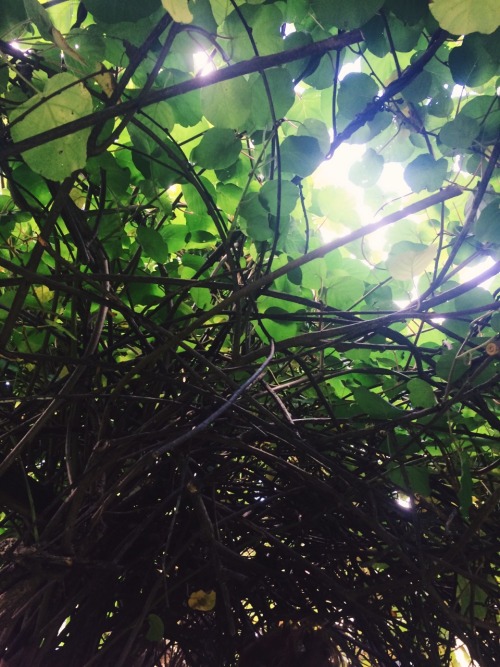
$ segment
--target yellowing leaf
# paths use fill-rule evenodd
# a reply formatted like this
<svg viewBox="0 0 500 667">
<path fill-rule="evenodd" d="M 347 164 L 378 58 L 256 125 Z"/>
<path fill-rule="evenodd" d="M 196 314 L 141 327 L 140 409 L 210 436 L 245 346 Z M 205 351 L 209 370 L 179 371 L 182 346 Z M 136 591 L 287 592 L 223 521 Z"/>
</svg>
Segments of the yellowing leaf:
<svg viewBox="0 0 500 667">
<path fill-rule="evenodd" d="M 95 75 L 95 79 L 98 84 L 106 95 L 107 97 L 111 97 L 113 93 L 115 86 L 115 81 L 112 72 L 103 70 L 100 74 Z"/>
<path fill-rule="evenodd" d="M 34 287 L 34 292 L 40 304 L 44 305 L 52 300 L 54 295 L 54 291 L 50 290 L 47 286 L 43 285 L 38 287 Z"/>
<path fill-rule="evenodd" d="M 191 594 L 188 600 L 188 605 L 191 609 L 199 611 L 210 611 L 214 609 L 216 601 L 216 592 L 212 590 L 209 591 L 199 590 L 192 593 Z"/>
<path fill-rule="evenodd" d="M 189 0 L 162 0 L 162 5 L 172 17 L 175 22 L 182 23 L 191 23 L 193 19 L 193 15 L 189 9 L 188 4 Z"/>
<path fill-rule="evenodd" d="M 500 25 L 500 3 L 496 0 L 434 0 L 430 5 L 430 9 L 441 28 L 455 35 L 464 35 L 475 32 L 490 34 L 494 32 Z"/>
</svg>

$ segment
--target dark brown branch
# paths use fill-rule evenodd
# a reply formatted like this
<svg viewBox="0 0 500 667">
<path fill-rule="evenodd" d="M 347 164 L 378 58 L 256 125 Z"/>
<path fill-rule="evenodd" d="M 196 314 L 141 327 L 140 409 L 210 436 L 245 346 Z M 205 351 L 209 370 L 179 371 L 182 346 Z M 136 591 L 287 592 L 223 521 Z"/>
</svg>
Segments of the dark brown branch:
<svg viewBox="0 0 500 667">
<path fill-rule="evenodd" d="M 163 89 L 151 91 L 146 95 L 123 102 L 44 132 L 35 135 L 27 139 L 6 146 L 0 150 L 0 160 L 14 156 L 18 156 L 24 151 L 44 144 L 55 139 L 63 137 L 118 116 L 136 112 L 150 105 L 166 100 L 225 81 L 285 64 L 308 57 L 322 55 L 330 51 L 339 50 L 363 40 L 362 34 L 359 29 L 304 46 L 265 56 L 261 56 L 240 62 L 204 76 L 200 76 Z"/>
</svg>

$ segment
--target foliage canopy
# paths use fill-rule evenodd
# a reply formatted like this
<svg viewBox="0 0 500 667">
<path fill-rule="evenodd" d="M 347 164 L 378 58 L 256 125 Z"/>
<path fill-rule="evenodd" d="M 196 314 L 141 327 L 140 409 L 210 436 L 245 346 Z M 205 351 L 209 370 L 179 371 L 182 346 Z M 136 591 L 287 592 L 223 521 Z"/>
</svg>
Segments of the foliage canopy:
<svg viewBox="0 0 500 667">
<path fill-rule="evenodd" d="M 455 665 L 460 642 L 480 665 L 498 664 L 499 521 L 500 213 L 499 4 L 489 0 L 239 0 L 2 0 L 0 15 L 0 250 L 1 482 L 0 648 L 4 666 L 167 665 L 217 667 L 259 660 L 263 663 L 324 665 Z M 277 641 L 254 641 L 262 631 Z"/>
</svg>

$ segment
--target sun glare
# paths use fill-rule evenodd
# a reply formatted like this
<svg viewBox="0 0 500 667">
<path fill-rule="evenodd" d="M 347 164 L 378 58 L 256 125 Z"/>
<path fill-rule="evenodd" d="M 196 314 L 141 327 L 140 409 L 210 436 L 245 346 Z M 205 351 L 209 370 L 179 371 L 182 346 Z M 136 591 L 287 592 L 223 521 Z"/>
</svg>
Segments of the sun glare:
<svg viewBox="0 0 500 667">
<path fill-rule="evenodd" d="M 198 76 L 205 76 L 216 70 L 216 68 L 209 54 L 205 51 L 200 51 L 193 54 L 193 61 L 195 74 Z"/>
</svg>

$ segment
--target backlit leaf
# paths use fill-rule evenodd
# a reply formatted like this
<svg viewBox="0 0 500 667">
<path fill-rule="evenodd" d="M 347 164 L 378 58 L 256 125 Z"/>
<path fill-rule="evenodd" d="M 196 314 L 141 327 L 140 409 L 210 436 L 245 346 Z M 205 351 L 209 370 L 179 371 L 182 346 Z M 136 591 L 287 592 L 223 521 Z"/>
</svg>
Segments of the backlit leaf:
<svg viewBox="0 0 500 667">
<path fill-rule="evenodd" d="M 436 249 L 433 245 L 427 246 L 406 241 L 402 241 L 394 245 L 392 248 L 387 261 L 387 267 L 391 276 L 397 280 L 412 280 L 420 275 L 428 266 L 433 260 L 436 254 Z"/>
<path fill-rule="evenodd" d="M 430 10 L 442 28 L 455 35 L 464 35 L 475 32 L 486 33 L 493 33 L 500 24 L 500 4 L 495 0 L 433 0 L 430 4 Z"/>
<path fill-rule="evenodd" d="M 78 119 L 92 112 L 92 99 L 89 93 L 75 77 L 68 73 L 59 73 L 47 81 L 43 92 L 35 95 L 15 109 L 10 115 L 12 138 L 17 142 L 41 132 L 50 130 L 64 124 Z M 91 129 L 86 129 L 26 151 L 22 156 L 32 170 L 53 181 L 61 181 L 75 171 L 84 167 L 87 159 L 87 139 Z"/>
</svg>

